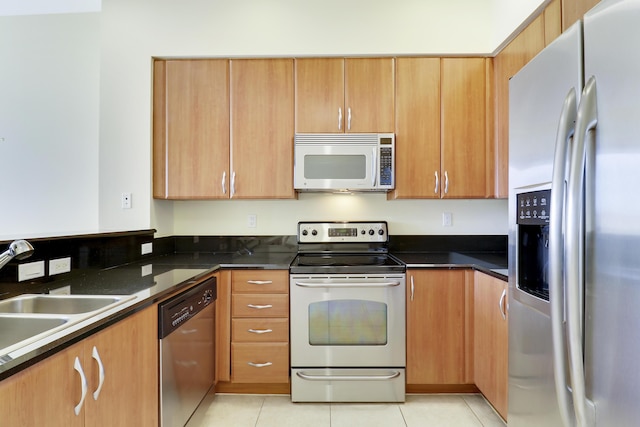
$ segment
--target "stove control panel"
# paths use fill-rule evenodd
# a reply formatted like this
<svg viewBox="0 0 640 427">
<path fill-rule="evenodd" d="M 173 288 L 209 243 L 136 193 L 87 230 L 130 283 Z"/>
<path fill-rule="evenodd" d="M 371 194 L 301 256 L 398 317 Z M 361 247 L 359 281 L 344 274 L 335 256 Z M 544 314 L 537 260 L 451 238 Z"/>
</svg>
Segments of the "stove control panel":
<svg viewBox="0 0 640 427">
<path fill-rule="evenodd" d="M 388 229 L 386 221 L 378 222 L 363 222 L 298 222 L 298 243 L 335 243 L 346 242 L 353 243 L 361 242 L 365 243 L 374 242 L 388 242 Z"/>
</svg>

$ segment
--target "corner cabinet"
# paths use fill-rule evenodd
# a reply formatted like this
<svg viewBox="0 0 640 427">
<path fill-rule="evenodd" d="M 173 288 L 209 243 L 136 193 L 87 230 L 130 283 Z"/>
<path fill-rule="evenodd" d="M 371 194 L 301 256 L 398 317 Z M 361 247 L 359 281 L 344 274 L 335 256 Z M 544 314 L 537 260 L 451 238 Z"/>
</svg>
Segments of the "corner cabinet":
<svg viewBox="0 0 640 427">
<path fill-rule="evenodd" d="M 104 426 L 129 425 L 156 427 L 158 423 L 158 360 L 157 311 L 155 306 L 138 313 L 0 382 L 0 412 L 2 416 L 2 425 L 27 427 L 32 426 Z M 83 400 L 83 381 L 86 386 Z"/>
<path fill-rule="evenodd" d="M 229 61 L 225 59 L 186 59 L 182 60 L 154 60 L 153 126 L 153 197 L 163 199 L 205 199 L 228 198 L 230 174 L 229 151 Z"/>
<path fill-rule="evenodd" d="M 303 58 L 295 60 L 296 132 L 304 133 L 383 132 L 394 132 L 394 58 Z"/>
<path fill-rule="evenodd" d="M 413 392 L 427 391 L 420 388 L 421 385 L 442 386 L 467 385 L 473 389 L 469 363 L 472 359 L 470 352 L 471 341 L 469 319 L 471 301 L 468 295 L 470 288 L 466 275 L 471 274 L 465 270 L 433 269 L 409 269 L 407 273 L 407 361 L 406 374 L 408 391 Z M 463 390 L 443 387 L 441 391 Z"/>
<path fill-rule="evenodd" d="M 259 199 L 294 198 L 293 181 L 293 114 L 294 108 L 293 59 L 187 59 L 183 60 L 155 60 L 154 65 L 153 123 L 153 153 L 154 199 L 226 199 L 230 198 Z"/>
<path fill-rule="evenodd" d="M 492 75 L 492 62 L 490 58 L 398 58 L 396 69 L 396 189 L 389 193 L 389 198 L 485 198 L 493 195 L 493 159 L 492 116 L 487 114 L 491 112 L 493 107 L 490 79 Z"/>
<path fill-rule="evenodd" d="M 475 272 L 474 286 L 474 369 L 475 383 L 486 398 L 503 418 L 507 418 L 508 388 L 508 316 L 506 308 L 507 300 L 507 282 L 480 272 Z"/>
</svg>

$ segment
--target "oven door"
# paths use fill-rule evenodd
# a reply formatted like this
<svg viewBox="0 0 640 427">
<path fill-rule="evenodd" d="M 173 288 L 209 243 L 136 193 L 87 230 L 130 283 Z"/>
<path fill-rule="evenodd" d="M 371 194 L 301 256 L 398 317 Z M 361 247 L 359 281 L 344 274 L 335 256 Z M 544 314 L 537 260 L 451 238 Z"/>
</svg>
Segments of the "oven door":
<svg viewBox="0 0 640 427">
<path fill-rule="evenodd" d="M 291 311 L 291 367 L 316 367 L 321 368 L 352 367 L 404 367 L 406 359 L 405 340 L 405 274 L 390 275 L 350 275 L 346 276 L 308 275 L 291 275 L 290 283 Z"/>
</svg>

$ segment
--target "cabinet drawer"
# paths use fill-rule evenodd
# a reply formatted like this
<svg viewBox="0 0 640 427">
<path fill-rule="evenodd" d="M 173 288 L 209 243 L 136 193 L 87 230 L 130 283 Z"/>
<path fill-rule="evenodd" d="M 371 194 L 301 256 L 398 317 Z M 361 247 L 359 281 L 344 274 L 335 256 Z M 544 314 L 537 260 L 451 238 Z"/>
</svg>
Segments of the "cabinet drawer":
<svg viewBox="0 0 640 427">
<path fill-rule="evenodd" d="M 232 296 L 232 317 L 289 317 L 289 296 L 286 294 L 238 294 Z"/>
<path fill-rule="evenodd" d="M 232 340 L 235 342 L 288 342 L 289 338 L 289 324 L 288 319 L 284 318 L 263 319 L 261 318 L 236 318 L 232 320 Z"/>
<path fill-rule="evenodd" d="M 238 383 L 287 383 L 289 376 L 289 348 L 288 343 L 232 343 L 232 381 Z"/>
<path fill-rule="evenodd" d="M 234 270 L 232 273 L 232 293 L 288 293 L 289 283 L 288 271 L 284 270 Z"/>
</svg>

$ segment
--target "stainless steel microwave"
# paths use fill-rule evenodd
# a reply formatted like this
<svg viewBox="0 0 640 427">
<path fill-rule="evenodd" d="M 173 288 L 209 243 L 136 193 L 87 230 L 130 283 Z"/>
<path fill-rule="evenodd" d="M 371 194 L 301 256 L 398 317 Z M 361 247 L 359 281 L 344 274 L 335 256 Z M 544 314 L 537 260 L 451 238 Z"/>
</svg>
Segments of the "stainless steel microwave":
<svg viewBox="0 0 640 427">
<path fill-rule="evenodd" d="M 395 135 L 391 133 L 375 134 L 344 134 L 337 133 L 333 134 L 296 134 L 294 140 L 295 144 L 294 167 L 294 189 L 300 191 L 388 191 L 394 188 L 395 182 Z"/>
</svg>

